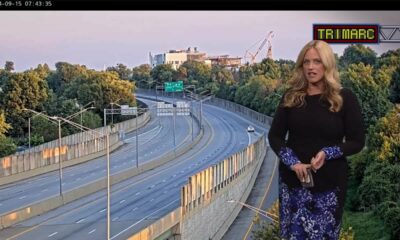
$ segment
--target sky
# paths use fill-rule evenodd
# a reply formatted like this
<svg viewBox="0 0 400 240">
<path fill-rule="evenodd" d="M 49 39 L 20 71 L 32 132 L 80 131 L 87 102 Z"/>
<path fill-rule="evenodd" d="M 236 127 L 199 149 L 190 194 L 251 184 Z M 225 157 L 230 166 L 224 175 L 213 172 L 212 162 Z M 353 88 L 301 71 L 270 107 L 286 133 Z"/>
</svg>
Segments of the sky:
<svg viewBox="0 0 400 240">
<path fill-rule="evenodd" d="M 400 11 L 30 11 L 3 11 L 0 15 L 0 68 L 4 68 L 5 61 L 14 61 L 16 71 L 23 71 L 35 67 L 39 64 L 47 63 L 51 69 L 55 69 L 55 63 L 61 61 L 77 64 L 85 65 L 89 68 L 99 70 L 109 66 L 116 66 L 119 62 L 131 68 L 149 62 L 149 51 L 153 54 L 165 53 L 173 49 L 186 49 L 190 47 L 196 47 L 201 52 L 206 52 L 208 56 L 223 55 L 227 54 L 233 57 L 244 57 L 246 50 L 254 53 L 270 30 L 275 33 L 271 41 L 274 59 L 286 59 L 295 60 L 300 50 L 308 41 L 312 40 L 312 27 L 314 23 L 345 24 L 363 23 L 400 26 Z M 400 43 L 381 43 L 368 45 L 379 55 L 391 49 L 400 49 Z M 333 51 L 341 56 L 347 44 L 332 44 Z M 257 62 L 266 57 L 265 47 L 258 55 Z"/>
</svg>

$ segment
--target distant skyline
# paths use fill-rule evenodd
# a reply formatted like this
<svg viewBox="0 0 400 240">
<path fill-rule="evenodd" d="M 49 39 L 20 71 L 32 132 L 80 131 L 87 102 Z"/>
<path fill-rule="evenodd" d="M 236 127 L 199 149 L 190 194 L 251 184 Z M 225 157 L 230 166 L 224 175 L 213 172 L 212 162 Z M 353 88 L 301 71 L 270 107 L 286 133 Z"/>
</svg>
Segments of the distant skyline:
<svg viewBox="0 0 400 240">
<path fill-rule="evenodd" d="M 47 63 L 51 69 L 55 69 L 54 64 L 60 61 L 84 65 L 89 68 L 98 70 L 121 63 L 131 68 L 142 64 L 149 63 L 149 51 L 154 55 L 174 49 L 186 49 L 190 47 L 196 47 L 201 52 L 206 52 L 208 56 L 223 55 L 229 55 L 233 57 L 243 57 L 247 49 L 254 45 L 251 51 L 255 52 L 270 30 L 275 32 L 272 42 L 273 59 L 295 60 L 298 53 L 305 43 L 312 40 L 312 25 L 316 23 L 362 23 L 386 25 L 400 25 L 400 11 L 29 11 L 9 11 L 1 13 L 0 20 L 2 27 L 0 34 L 0 68 L 4 68 L 5 61 L 14 61 L 16 71 L 23 71 L 35 67 L 39 64 Z M 378 55 L 391 49 L 400 49 L 400 43 L 382 43 L 369 45 Z M 332 44 L 335 53 L 342 55 L 343 51 L 348 45 L 342 44 Z M 257 58 L 257 63 L 267 55 L 265 47 Z"/>
</svg>

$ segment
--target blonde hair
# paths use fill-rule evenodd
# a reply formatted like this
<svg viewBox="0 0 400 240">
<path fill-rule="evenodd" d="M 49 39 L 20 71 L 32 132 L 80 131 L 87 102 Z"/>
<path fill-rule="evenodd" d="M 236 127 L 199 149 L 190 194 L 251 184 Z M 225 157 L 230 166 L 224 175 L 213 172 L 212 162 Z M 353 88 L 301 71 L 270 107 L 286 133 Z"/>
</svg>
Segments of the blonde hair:
<svg viewBox="0 0 400 240">
<path fill-rule="evenodd" d="M 318 52 L 325 70 L 323 79 L 324 83 L 324 89 L 321 97 L 325 99 L 331 104 L 329 110 L 332 112 L 338 112 L 341 108 L 343 104 L 343 100 L 340 94 L 341 85 L 337 68 L 334 54 L 330 46 L 325 41 L 315 40 L 306 44 L 301 51 L 298 56 L 295 67 L 293 77 L 289 81 L 289 88 L 284 97 L 283 104 L 284 107 L 300 107 L 306 104 L 305 101 L 305 97 L 307 94 L 308 82 L 305 77 L 303 71 L 303 63 L 305 55 L 311 48 L 315 49 Z"/>
</svg>

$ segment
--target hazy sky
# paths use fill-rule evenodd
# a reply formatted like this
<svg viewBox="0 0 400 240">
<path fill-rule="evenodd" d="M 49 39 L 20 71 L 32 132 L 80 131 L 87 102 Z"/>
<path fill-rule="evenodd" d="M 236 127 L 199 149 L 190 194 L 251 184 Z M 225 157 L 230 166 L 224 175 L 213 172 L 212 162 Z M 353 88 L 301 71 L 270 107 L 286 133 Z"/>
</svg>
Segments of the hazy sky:
<svg viewBox="0 0 400 240">
<path fill-rule="evenodd" d="M 59 61 L 85 65 L 90 68 L 101 70 L 105 66 L 114 66 L 119 62 L 131 67 L 150 62 L 148 58 L 149 52 L 153 54 L 162 53 L 172 49 L 186 49 L 190 47 L 197 47 L 199 51 L 206 52 L 209 56 L 226 54 L 243 57 L 246 50 L 264 38 L 270 30 L 274 31 L 275 35 L 272 41 L 273 59 L 295 59 L 302 46 L 312 39 L 312 24 L 317 23 L 376 23 L 382 25 L 400 25 L 400 11 L 34 11 L 30 12 L 24 11 L 3 11 L 0 15 L 0 67 L 3 68 L 6 60 L 14 61 L 17 72 L 37 66 L 41 63 L 48 63 L 51 69 L 55 69 L 54 64 Z M 378 45 L 367 45 L 380 54 L 390 49 L 400 48 L 400 43 L 382 43 Z M 333 48 L 340 56 L 347 45 L 334 43 Z M 259 55 L 258 62 L 267 55 L 264 48 Z M 250 50 L 255 51 L 261 42 Z"/>
</svg>

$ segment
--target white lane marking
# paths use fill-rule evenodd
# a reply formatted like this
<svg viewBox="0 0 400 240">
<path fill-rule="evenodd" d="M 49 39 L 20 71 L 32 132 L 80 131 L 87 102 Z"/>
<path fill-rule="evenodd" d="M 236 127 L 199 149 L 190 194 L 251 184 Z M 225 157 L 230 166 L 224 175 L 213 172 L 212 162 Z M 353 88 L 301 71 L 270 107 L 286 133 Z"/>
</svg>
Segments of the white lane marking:
<svg viewBox="0 0 400 240">
<path fill-rule="evenodd" d="M 106 208 L 102 209 L 100 212 L 99 210 L 100 213 L 105 211 L 107 209 Z"/>
<path fill-rule="evenodd" d="M 57 232 L 55 232 L 47 236 L 50 237 L 51 237 L 59 233 Z"/>
<path fill-rule="evenodd" d="M 135 208 L 130 211 L 134 211 L 138 209 L 136 206 Z"/>
<path fill-rule="evenodd" d="M 173 201 L 159 209 L 151 213 L 135 223 L 134 223 L 128 227 L 117 234 L 113 236 L 110 238 L 111 240 L 114 239 L 123 233 L 127 231 L 131 228 L 143 221 L 152 215 L 169 206 L 170 205 L 171 205 L 175 202 L 180 201 L 180 199 L 177 199 Z"/>
<path fill-rule="evenodd" d="M 82 219 L 81 219 L 75 223 L 80 223 L 84 221 L 86 219 L 84 218 Z"/>
<path fill-rule="evenodd" d="M 96 231 L 96 229 L 94 229 L 92 230 L 87 234 L 90 234 Z"/>
<path fill-rule="evenodd" d="M 46 188 L 44 189 L 40 192 L 45 192 L 49 190 Z"/>
<path fill-rule="evenodd" d="M 139 192 L 134 195 L 140 195 L 142 193 L 140 192 Z"/>
<path fill-rule="evenodd" d="M 121 200 L 119 203 L 121 204 L 127 200 Z"/>
<path fill-rule="evenodd" d="M 247 132 L 248 138 L 249 138 L 248 141 L 248 147 L 251 143 L 251 137 L 249 132 Z"/>
<path fill-rule="evenodd" d="M 111 220 L 114 221 L 115 221 L 119 219 L 119 217 L 115 217 L 115 218 Z"/>
<path fill-rule="evenodd" d="M 21 200 L 27 197 L 25 196 L 23 196 L 19 198 Z"/>
</svg>

